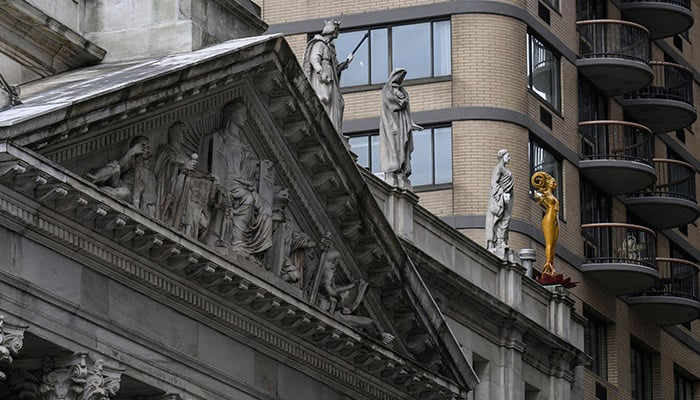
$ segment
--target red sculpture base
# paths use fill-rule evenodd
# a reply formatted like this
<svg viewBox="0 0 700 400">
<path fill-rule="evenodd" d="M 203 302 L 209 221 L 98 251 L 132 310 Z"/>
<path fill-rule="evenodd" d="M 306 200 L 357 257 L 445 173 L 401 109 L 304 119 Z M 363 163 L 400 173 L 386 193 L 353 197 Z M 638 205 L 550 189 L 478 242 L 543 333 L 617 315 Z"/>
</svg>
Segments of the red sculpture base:
<svg viewBox="0 0 700 400">
<path fill-rule="evenodd" d="M 571 282 L 570 278 L 564 278 L 562 274 L 550 275 L 540 275 L 535 280 L 542 285 L 553 285 L 558 284 L 563 286 L 569 289 L 577 286 L 577 282 Z"/>
</svg>

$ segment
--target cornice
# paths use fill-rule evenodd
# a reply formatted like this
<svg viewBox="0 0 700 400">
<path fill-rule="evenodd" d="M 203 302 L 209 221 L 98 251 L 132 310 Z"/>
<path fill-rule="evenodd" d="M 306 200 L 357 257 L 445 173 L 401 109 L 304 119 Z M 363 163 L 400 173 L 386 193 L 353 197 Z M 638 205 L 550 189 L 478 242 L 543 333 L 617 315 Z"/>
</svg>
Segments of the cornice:
<svg viewBox="0 0 700 400">
<path fill-rule="evenodd" d="M 154 223 L 125 205 L 102 194 L 71 174 L 60 171 L 27 152 L 6 142 L 0 144 L 0 154 L 14 158 L 14 162 L 3 164 L 0 182 L 18 190 L 22 186 L 24 193 L 0 193 L 0 216 L 19 230 L 30 230 L 68 256 L 78 253 L 99 265 L 139 281 L 172 300 L 204 313 L 242 334 L 255 339 L 259 344 L 274 349 L 282 359 L 293 357 L 321 375 L 326 376 L 352 388 L 364 397 L 392 400 L 407 395 L 416 396 L 432 387 L 436 390 L 452 390 L 454 395 L 460 392 L 457 387 L 399 355 L 381 346 L 260 278 L 259 268 L 244 259 L 233 258 L 235 264 L 222 258 L 199 244 Z M 72 220 L 59 216 L 54 210 L 58 207 L 73 207 L 75 216 L 83 216 L 82 220 Z M 106 237 L 118 238 L 130 235 L 130 240 L 122 242 L 123 249 L 116 243 L 111 243 Z M 313 351 L 298 342 L 310 342 L 316 347 Z M 85 233 L 85 226 L 92 227 L 94 233 Z M 189 280 L 189 286 L 181 282 L 183 277 Z M 145 261 L 135 250 L 147 255 Z M 245 315 L 256 315 L 256 320 Z"/>
</svg>

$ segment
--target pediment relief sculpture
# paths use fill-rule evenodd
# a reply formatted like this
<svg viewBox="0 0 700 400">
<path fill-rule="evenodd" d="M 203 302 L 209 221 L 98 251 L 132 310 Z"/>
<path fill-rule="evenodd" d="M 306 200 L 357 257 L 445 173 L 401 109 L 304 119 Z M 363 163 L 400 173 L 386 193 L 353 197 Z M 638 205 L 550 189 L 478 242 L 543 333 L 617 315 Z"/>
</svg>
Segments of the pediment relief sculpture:
<svg viewBox="0 0 700 400">
<path fill-rule="evenodd" d="M 336 318 L 388 344 L 395 338 L 380 328 L 372 318 L 360 315 L 361 305 L 369 284 L 363 280 L 345 278 L 339 271 L 342 257 L 327 234 L 319 241 L 302 228 L 289 208 L 290 197 L 289 189 L 280 184 L 275 175 L 276 165 L 270 160 L 258 157 L 247 135 L 254 134 L 246 106 L 240 99 L 225 105 L 218 114 L 219 124 L 180 120 L 169 125 L 154 154 L 152 141 L 157 142 L 159 137 L 137 136 L 130 140 L 120 157 L 84 174 L 86 178 L 108 194 L 130 204 L 145 214 L 188 237 L 208 245 L 224 256 L 241 255 L 301 290 L 310 302 Z M 202 116 L 209 120 L 217 118 Z"/>
</svg>

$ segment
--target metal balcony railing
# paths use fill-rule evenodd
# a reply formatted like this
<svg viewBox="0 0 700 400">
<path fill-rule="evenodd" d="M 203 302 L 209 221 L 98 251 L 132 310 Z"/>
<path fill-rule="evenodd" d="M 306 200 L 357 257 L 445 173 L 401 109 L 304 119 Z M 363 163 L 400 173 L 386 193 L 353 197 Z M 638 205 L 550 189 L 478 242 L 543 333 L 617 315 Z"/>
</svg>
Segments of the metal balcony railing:
<svg viewBox="0 0 700 400">
<path fill-rule="evenodd" d="M 577 22 L 579 34 L 580 52 L 582 58 L 619 58 L 648 63 L 649 59 L 649 33 L 646 28 L 638 24 L 626 21 L 602 19 L 604 20 L 587 20 Z"/>
<path fill-rule="evenodd" d="M 639 90 L 625 94 L 625 99 L 655 99 L 672 100 L 684 102 L 693 106 L 693 73 L 685 67 L 677 64 L 652 60 L 649 64 L 653 71 L 654 77 L 650 85 Z"/>
<path fill-rule="evenodd" d="M 593 223 L 581 225 L 584 241 L 584 255 L 586 264 L 633 264 L 645 266 L 655 269 L 656 251 L 655 232 L 643 226 L 620 223 Z"/>
<path fill-rule="evenodd" d="M 662 258 L 660 257 L 656 259 L 660 280 L 656 286 L 640 293 L 635 294 L 635 296 L 669 296 L 687 298 L 700 302 L 699 289 L 699 273 L 700 267 L 696 263 L 682 259 L 670 258 Z"/>
<path fill-rule="evenodd" d="M 680 6 L 685 8 L 689 10 L 691 9 L 691 0 L 622 0 L 621 2 L 622 4 L 631 3 L 662 3 Z"/>
<path fill-rule="evenodd" d="M 679 198 L 696 203 L 695 168 L 690 164 L 682 161 L 670 159 L 653 159 L 654 166 L 657 174 L 657 179 L 656 183 L 646 190 L 632 195 L 638 197 L 649 196 Z"/>
<path fill-rule="evenodd" d="M 653 133 L 643 125 L 622 121 L 602 120 L 600 121 L 587 121 L 579 123 L 579 131 L 581 142 L 580 155 L 583 160 L 615 160 L 634 161 L 652 165 L 653 149 Z"/>
</svg>

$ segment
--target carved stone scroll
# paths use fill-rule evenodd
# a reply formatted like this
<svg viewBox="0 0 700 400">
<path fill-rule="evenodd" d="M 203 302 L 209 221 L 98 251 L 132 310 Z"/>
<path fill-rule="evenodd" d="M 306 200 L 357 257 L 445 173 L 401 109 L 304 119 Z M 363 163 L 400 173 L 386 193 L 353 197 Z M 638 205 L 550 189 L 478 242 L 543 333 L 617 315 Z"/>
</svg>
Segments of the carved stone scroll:
<svg viewBox="0 0 700 400">
<path fill-rule="evenodd" d="M 24 343 L 24 331 L 28 328 L 26 327 L 13 325 L 5 321 L 3 316 L 0 316 L 0 368 L 1 368 L 12 363 L 14 359 L 22 348 Z M 6 380 L 6 374 L 0 370 L 0 380 Z"/>
</svg>

